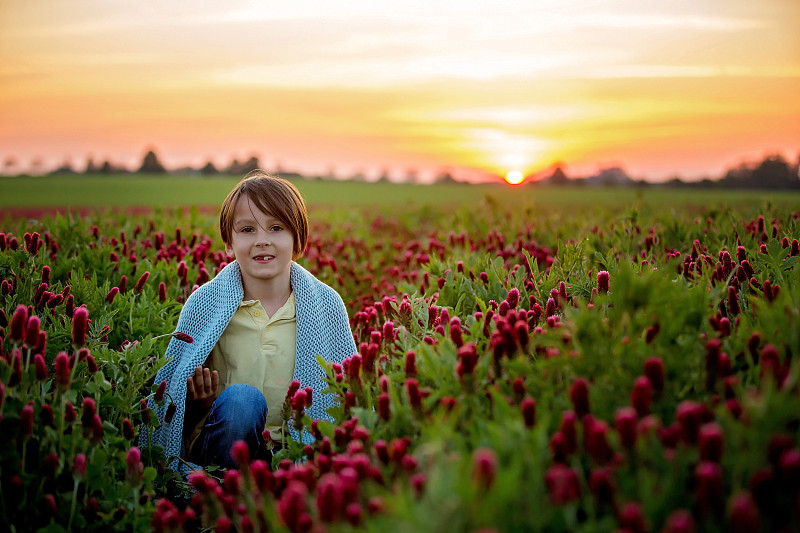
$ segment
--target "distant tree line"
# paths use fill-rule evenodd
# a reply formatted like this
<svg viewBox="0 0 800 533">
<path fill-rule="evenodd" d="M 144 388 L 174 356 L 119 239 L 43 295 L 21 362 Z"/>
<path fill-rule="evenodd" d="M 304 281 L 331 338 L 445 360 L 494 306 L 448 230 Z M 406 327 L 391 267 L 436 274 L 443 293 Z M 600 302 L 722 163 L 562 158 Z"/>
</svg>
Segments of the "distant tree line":
<svg viewBox="0 0 800 533">
<path fill-rule="evenodd" d="M 717 179 L 708 178 L 697 181 L 683 181 L 678 176 L 666 182 L 657 184 L 643 180 L 633 180 L 621 169 L 617 167 L 603 170 L 593 176 L 577 178 L 568 176 L 561 166 L 557 166 L 550 175 L 541 180 L 531 181 L 532 186 L 560 186 L 569 185 L 639 187 L 662 186 L 685 188 L 695 188 L 782 189 L 800 190 L 800 156 L 793 165 L 779 155 L 770 155 L 757 164 L 742 164 L 728 171 L 721 177 Z"/>
<path fill-rule="evenodd" d="M 678 177 L 659 184 L 630 178 L 621 168 L 616 167 L 601 170 L 598 174 L 586 177 L 569 177 L 561 166 L 556 166 L 552 173 L 542 179 L 528 180 L 531 186 L 561 186 L 568 185 L 634 187 L 662 186 L 688 188 L 789 189 L 800 190 L 800 158 L 793 164 L 779 155 L 769 155 L 757 164 L 742 164 L 729 170 L 722 176 L 716 179 L 708 178 L 697 181 L 684 181 Z M 208 176 L 219 175 L 241 176 L 251 171 L 262 168 L 259 158 L 254 155 L 243 161 L 234 158 L 226 167 L 218 168 L 210 159 L 199 168 L 185 167 L 169 170 L 162 164 L 154 150 L 148 150 L 137 170 L 131 170 L 106 160 L 99 164 L 89 157 L 83 174 L 92 175 L 125 174 L 182 174 Z M 434 178 L 434 182 L 447 184 L 462 183 L 447 170 L 441 172 Z M 68 161 L 50 174 L 79 174 Z M 288 178 L 308 178 L 300 174 L 277 169 L 274 173 Z M 405 177 L 405 182 L 418 183 L 418 176 L 413 168 Z M 359 171 L 348 179 L 355 181 L 366 181 L 366 177 Z M 390 182 L 388 170 L 384 169 L 378 182 Z M 6 171 L 16 164 L 16 160 L 8 157 L 4 164 Z M 327 176 L 319 176 L 315 179 L 332 179 L 334 175 L 330 171 Z"/>
<path fill-rule="evenodd" d="M 154 150 L 149 150 L 144 156 L 140 165 L 134 171 L 122 165 L 116 164 L 106 160 L 98 164 L 91 155 L 87 160 L 85 170 L 81 172 L 73 167 L 71 163 L 65 162 L 50 173 L 54 175 L 73 174 L 99 175 L 116 174 L 164 174 L 168 173 L 177 174 L 219 175 L 221 174 L 242 175 L 254 170 L 261 168 L 258 156 L 253 156 L 242 162 L 234 158 L 227 167 L 217 168 L 211 160 L 207 161 L 204 165 L 198 168 L 184 167 L 168 170 L 158 157 Z M 12 166 L 6 163 L 6 167 Z"/>
</svg>

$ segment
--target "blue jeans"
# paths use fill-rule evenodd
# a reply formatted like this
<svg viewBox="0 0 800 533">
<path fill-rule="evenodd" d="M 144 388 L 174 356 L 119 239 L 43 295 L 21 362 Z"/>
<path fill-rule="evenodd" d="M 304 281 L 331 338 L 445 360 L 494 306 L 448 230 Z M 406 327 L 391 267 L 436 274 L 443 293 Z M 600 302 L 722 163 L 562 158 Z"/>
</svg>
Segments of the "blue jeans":
<svg viewBox="0 0 800 533">
<path fill-rule="evenodd" d="M 202 466 L 215 464 L 227 469 L 238 467 L 231 455 L 231 448 L 236 441 L 242 440 L 249 446 L 251 460 L 265 458 L 266 448 L 263 443 L 262 433 L 265 428 L 268 406 L 262 393 L 253 386 L 240 384 L 228 385 L 213 403 L 200 435 L 192 448 L 190 460 Z"/>
</svg>

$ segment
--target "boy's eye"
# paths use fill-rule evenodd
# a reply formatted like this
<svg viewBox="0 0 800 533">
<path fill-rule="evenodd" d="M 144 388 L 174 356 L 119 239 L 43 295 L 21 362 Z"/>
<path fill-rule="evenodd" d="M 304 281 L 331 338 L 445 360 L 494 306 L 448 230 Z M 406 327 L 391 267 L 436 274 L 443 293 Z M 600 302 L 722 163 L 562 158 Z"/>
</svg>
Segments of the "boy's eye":
<svg viewBox="0 0 800 533">
<path fill-rule="evenodd" d="M 249 226 L 246 226 L 241 229 L 242 232 L 249 232 L 253 231 L 253 228 Z"/>
<path fill-rule="evenodd" d="M 271 232 L 272 231 L 280 231 L 283 229 L 282 226 L 278 225 L 274 225 L 270 227 Z"/>
</svg>

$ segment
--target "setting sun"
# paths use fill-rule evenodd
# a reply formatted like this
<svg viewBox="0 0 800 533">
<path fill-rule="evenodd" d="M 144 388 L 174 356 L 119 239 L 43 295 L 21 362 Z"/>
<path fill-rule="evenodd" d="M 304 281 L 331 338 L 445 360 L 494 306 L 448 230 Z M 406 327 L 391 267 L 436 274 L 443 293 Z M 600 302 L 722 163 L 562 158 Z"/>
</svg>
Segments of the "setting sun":
<svg viewBox="0 0 800 533">
<path fill-rule="evenodd" d="M 505 179 L 509 184 L 516 185 L 521 183 L 524 179 L 523 174 L 519 171 L 515 170 L 507 173 Z"/>
</svg>

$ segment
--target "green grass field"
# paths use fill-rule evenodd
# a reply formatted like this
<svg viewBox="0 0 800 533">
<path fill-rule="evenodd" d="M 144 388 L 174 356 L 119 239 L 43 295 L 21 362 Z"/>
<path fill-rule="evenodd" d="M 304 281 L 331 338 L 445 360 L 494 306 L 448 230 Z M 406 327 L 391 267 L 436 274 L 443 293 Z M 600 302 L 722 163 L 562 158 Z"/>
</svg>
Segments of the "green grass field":
<svg viewBox="0 0 800 533">
<path fill-rule="evenodd" d="M 423 185 L 295 180 L 296 184 L 309 205 L 337 207 L 427 205 L 436 206 L 477 204 L 487 199 L 505 205 L 513 204 L 529 207 L 548 205 L 629 205 L 636 203 L 655 207 L 659 205 L 759 204 L 768 201 L 779 204 L 800 204 L 800 192 L 689 190 L 658 188 L 592 188 L 580 187 L 552 188 L 525 186 L 441 184 Z M 62 176 L 7 178 L 1 179 L 0 211 L 13 215 L 14 211 L 33 208 L 74 208 L 202 206 L 218 206 L 236 182 L 236 177 L 229 177 L 117 176 Z"/>
</svg>

